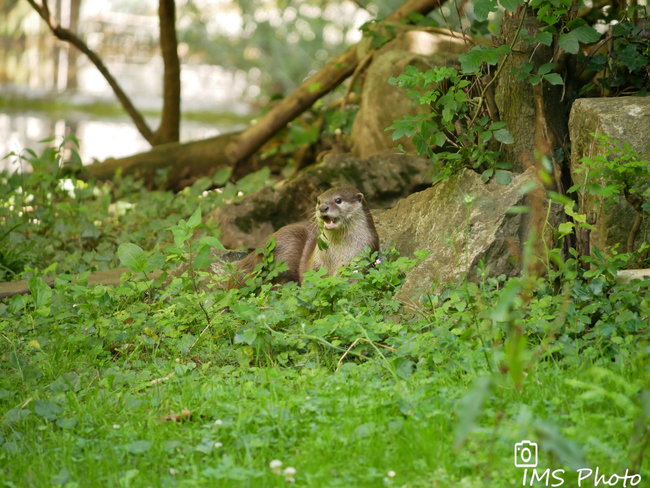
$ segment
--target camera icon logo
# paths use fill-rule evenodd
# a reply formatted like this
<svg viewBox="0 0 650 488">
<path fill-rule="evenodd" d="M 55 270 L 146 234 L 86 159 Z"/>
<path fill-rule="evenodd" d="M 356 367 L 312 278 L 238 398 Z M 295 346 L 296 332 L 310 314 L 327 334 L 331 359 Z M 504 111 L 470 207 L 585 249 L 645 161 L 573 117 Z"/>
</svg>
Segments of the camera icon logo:
<svg viewBox="0 0 650 488">
<path fill-rule="evenodd" d="M 537 452 L 537 444 L 528 440 L 524 440 L 514 445 L 514 461 L 515 467 L 524 468 L 533 468 L 537 467 L 538 459 Z"/>
</svg>

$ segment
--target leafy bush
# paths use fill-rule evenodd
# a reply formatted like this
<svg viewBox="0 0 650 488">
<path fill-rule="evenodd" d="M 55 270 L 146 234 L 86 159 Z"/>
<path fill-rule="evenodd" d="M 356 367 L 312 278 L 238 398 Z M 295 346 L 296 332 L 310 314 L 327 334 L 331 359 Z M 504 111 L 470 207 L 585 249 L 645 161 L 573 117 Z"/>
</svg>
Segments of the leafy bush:
<svg viewBox="0 0 650 488">
<path fill-rule="evenodd" d="M 204 211 L 211 206 L 200 188 L 176 195 L 144 189 L 124 178 L 108 196 L 91 196 L 102 189 L 90 182 L 74 195 L 98 220 L 107 219 L 111 199 L 129 196 L 144 227 L 157 218 L 164 222 L 154 239 L 122 216 L 109 225 L 121 230 L 120 243 L 111 245 L 111 265 L 120 261 L 134 271 L 115 287 L 86 284 L 91 265 L 74 278 L 63 247 L 61 264 L 42 262 L 24 269 L 31 293 L 0 301 L 0 461 L 6 486 L 90 485 L 97 483 L 119 486 L 277 486 L 289 481 L 317 486 L 378 486 L 399 483 L 411 486 L 508 486 L 520 483 L 522 474 L 512 466 L 512 445 L 526 438 L 539 444 L 540 466 L 565 469 L 567 482 L 577 486 L 576 469 L 594 465 L 609 473 L 630 471 L 650 477 L 647 455 L 649 387 L 648 370 L 649 281 L 616 284 L 615 275 L 626 258 L 594 255 L 591 271 L 583 271 L 576 259 L 552 261 L 547 278 L 525 273 L 519 278 L 484 278 L 480 282 L 436 286 L 418 302 L 404 301 L 398 294 L 405 275 L 420 260 L 392 255 L 360 274 L 377 256 L 362 256 L 334 278 L 311 272 L 302 285 L 271 286 L 261 275 L 242 291 L 207 285 L 208 248 L 220 246 L 214 236 L 191 237 L 202 228 L 199 200 Z M 20 232 L 58 225 L 73 225 L 74 214 L 62 212 L 48 218 L 48 196 L 43 194 L 40 224 L 22 220 L 5 206 L 3 217 L 26 223 Z M 175 278 L 154 280 L 148 272 L 154 268 L 169 269 L 181 259 L 193 264 L 187 273 Z M 83 256 L 78 240 L 70 239 L 66 252 Z M 51 289 L 41 276 L 56 275 Z"/>
</svg>

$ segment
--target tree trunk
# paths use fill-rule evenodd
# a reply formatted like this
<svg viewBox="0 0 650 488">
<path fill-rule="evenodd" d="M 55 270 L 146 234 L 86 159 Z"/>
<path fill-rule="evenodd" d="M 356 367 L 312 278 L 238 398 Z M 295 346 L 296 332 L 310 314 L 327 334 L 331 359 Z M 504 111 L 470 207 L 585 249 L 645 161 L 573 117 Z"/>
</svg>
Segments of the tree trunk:
<svg viewBox="0 0 650 488">
<path fill-rule="evenodd" d="M 78 50 L 68 48 L 68 66 L 66 90 L 75 91 L 78 89 L 77 65 L 78 55 Z M 81 3 L 82 0 L 71 0 L 70 9 L 70 22 L 69 29 L 71 32 L 78 33 L 79 25 L 79 18 Z"/>
<path fill-rule="evenodd" d="M 532 74 L 536 74 L 540 66 L 553 60 L 553 48 L 549 46 L 528 44 L 521 40 L 517 40 L 512 53 L 508 58 L 497 82 L 495 96 L 501 120 L 507 123 L 506 127 L 514 137 L 514 143 L 503 147 L 503 156 L 506 162 L 512 163 L 514 172 L 522 172 L 535 163 L 534 151 L 536 146 L 535 140 L 536 112 L 533 86 L 528 79 L 520 80 L 516 74 L 510 74 L 513 67 L 520 71 L 524 62 L 533 62 Z M 545 116 L 549 129 L 548 137 L 553 149 L 557 149 L 565 142 L 568 132 L 567 100 L 562 100 L 562 86 L 554 86 L 543 81 L 542 94 Z M 510 44 L 519 26 L 524 9 L 520 8 L 510 18 L 503 18 L 500 44 Z M 528 8 L 522 27 L 533 37 L 539 29 L 539 24 L 532 10 Z"/>
<path fill-rule="evenodd" d="M 178 53 L 175 26 L 175 0 L 159 0 L 160 43 L 164 66 L 163 91 L 163 103 L 161 123 L 154 136 L 154 145 L 179 141 L 180 123 L 180 104 L 181 100 L 180 63 Z"/>
</svg>

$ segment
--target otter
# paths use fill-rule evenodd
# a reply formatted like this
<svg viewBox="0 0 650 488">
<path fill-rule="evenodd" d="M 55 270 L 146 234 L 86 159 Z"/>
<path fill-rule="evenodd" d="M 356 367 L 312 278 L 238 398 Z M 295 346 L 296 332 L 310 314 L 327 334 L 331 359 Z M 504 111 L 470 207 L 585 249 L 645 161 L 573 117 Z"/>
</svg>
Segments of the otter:
<svg viewBox="0 0 650 488">
<path fill-rule="evenodd" d="M 309 270 L 317 271 L 323 268 L 327 270 L 326 276 L 334 276 L 338 270 L 362 252 L 367 245 L 371 252 L 379 251 L 379 239 L 373 219 L 363 194 L 353 187 L 338 187 L 329 190 L 319 196 L 315 211 L 315 219 L 288 225 L 283 227 L 268 238 L 275 238 L 275 246 L 272 252 L 275 262 L 284 261 L 289 269 L 272 282 L 280 285 L 292 281 L 302 283 L 305 272 Z M 229 288 L 240 287 L 244 285 L 244 276 L 251 273 L 262 260 L 261 254 L 252 252 L 235 266 L 237 274 L 229 284 Z"/>
</svg>

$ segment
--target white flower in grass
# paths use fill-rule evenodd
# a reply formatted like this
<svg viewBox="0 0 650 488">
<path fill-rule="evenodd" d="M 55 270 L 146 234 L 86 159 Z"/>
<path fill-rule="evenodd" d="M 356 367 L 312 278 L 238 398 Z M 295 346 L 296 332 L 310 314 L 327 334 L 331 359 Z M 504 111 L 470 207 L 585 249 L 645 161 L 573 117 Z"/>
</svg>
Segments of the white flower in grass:
<svg viewBox="0 0 650 488">
<path fill-rule="evenodd" d="M 120 425 L 118 424 L 113 424 L 113 429 L 120 429 Z"/>
<path fill-rule="evenodd" d="M 389 472 L 388 470 L 387 476 L 390 478 L 394 478 L 396 475 L 395 471 L 391 470 Z"/>
<path fill-rule="evenodd" d="M 223 444 L 220 442 L 215 442 L 214 447 L 218 449 L 219 448 L 223 447 Z"/>
<path fill-rule="evenodd" d="M 294 483 L 295 481 L 294 477 L 292 476 L 296 474 L 296 469 L 292 467 L 288 467 L 284 470 L 285 482 L 290 483 Z"/>
<path fill-rule="evenodd" d="M 279 460 L 272 460 L 269 464 L 269 466 L 275 474 L 280 474 L 282 465 L 282 462 Z"/>
<path fill-rule="evenodd" d="M 177 469 L 172 468 L 169 469 L 169 473 L 171 476 L 175 476 L 180 473 L 179 472 Z"/>
<path fill-rule="evenodd" d="M 223 422 L 222 421 L 221 419 L 218 419 L 214 421 L 214 425 L 221 426 Z"/>
</svg>

